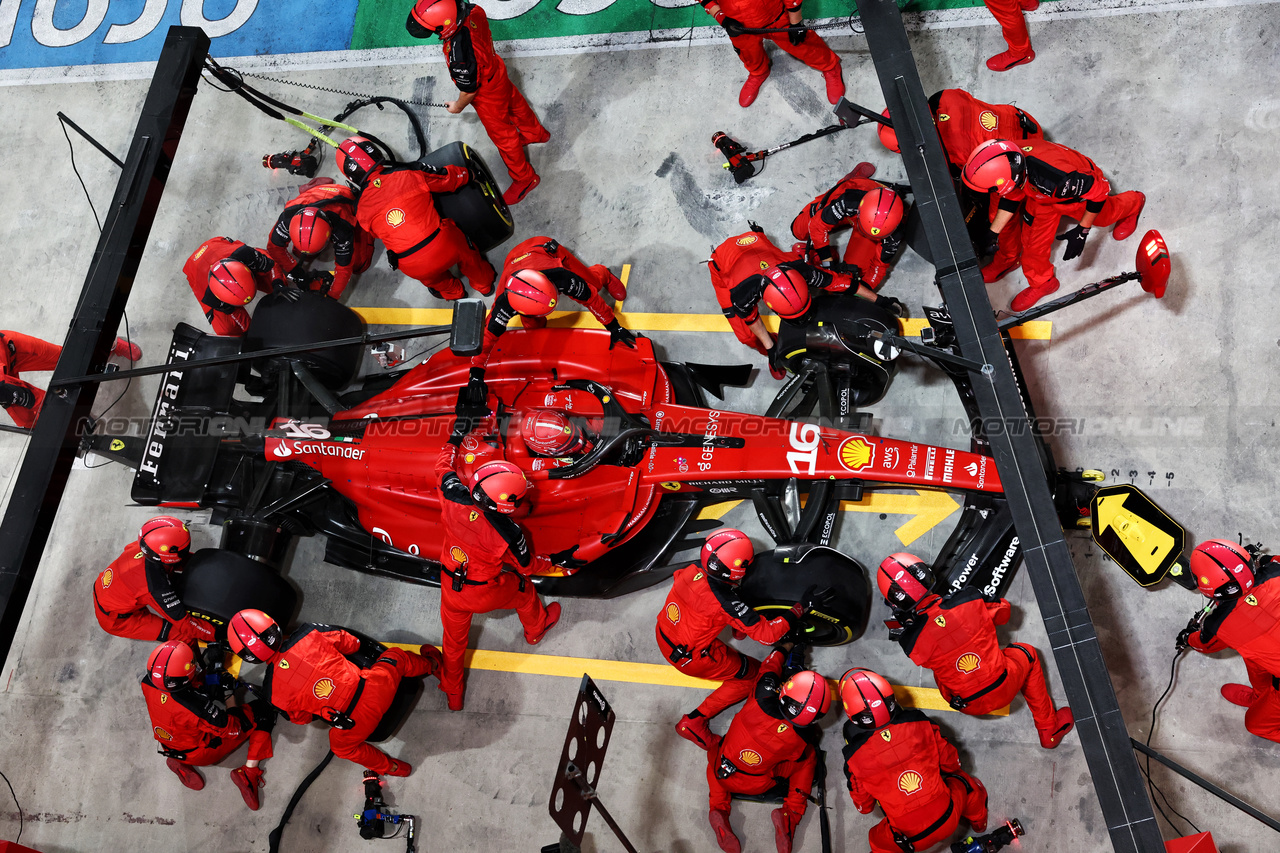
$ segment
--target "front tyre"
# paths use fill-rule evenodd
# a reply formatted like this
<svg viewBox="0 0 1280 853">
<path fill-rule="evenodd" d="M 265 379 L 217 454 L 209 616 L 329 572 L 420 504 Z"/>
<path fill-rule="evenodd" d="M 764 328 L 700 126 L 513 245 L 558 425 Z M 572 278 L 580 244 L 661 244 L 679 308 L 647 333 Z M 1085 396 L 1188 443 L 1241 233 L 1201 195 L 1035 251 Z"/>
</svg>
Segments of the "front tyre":
<svg viewBox="0 0 1280 853">
<path fill-rule="evenodd" d="M 791 608 L 810 586 L 832 589 L 833 596 L 830 604 L 808 615 L 804 620 L 804 636 L 797 642 L 817 646 L 830 646 L 847 644 L 860 637 L 866 628 L 870 604 L 870 589 L 865 568 L 854 559 L 832 548 L 805 542 L 782 546 L 757 556 L 740 588 L 742 599 L 766 618 L 772 618 Z"/>
</svg>

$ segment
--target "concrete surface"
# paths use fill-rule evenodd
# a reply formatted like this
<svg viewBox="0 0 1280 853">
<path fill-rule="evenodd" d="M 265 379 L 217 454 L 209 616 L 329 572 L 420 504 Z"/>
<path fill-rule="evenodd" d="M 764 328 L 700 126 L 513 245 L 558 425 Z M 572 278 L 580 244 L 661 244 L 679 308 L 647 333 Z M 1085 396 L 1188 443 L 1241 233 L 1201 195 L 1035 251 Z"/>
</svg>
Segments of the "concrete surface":
<svg viewBox="0 0 1280 853">
<path fill-rule="evenodd" d="M 960 85 L 986 101 L 1019 103 L 1043 122 L 1051 137 L 1093 157 L 1119 190 L 1142 189 L 1149 198 L 1141 226 L 1161 228 L 1175 256 L 1169 295 L 1158 304 L 1131 287 L 1055 315 L 1052 340 L 1018 344 L 1040 416 L 1058 420 L 1052 443 L 1061 465 L 1105 469 L 1112 481 L 1139 482 L 1196 536 L 1273 540 L 1272 496 L 1277 458 L 1274 239 L 1280 23 L 1274 4 L 1219 8 L 1206 4 L 1144 14 L 1033 21 L 1036 62 L 997 76 L 982 61 L 1003 47 L 993 26 L 926 29 L 911 36 L 926 90 Z M 544 183 L 517 208 L 516 240 L 547 232 L 595 263 L 632 264 L 630 311 L 713 312 L 716 308 L 702 262 L 712 246 L 756 219 L 780 242 L 799 207 L 865 158 L 893 180 L 904 170 L 863 128 L 777 155 L 753 181 L 735 187 L 708 139 L 722 128 L 754 150 L 828 123 L 820 75 L 783 57 L 749 112 L 735 104 L 743 73 L 724 43 L 706 46 L 518 58 L 511 67 L 554 138 L 531 152 Z M 261 851 L 293 788 L 326 751 L 323 729 L 280 724 L 261 812 L 248 813 L 226 775 L 242 756 L 209 770 L 203 793 L 185 790 L 155 756 L 136 682 L 152 645 L 106 637 L 92 617 L 88 585 L 151 513 L 128 505 L 130 472 L 111 465 L 74 473 L 23 624 L 0 678 L 0 764 L 27 816 L 21 841 L 47 853 L 107 850 Z M 470 676 L 467 711 L 451 715 L 432 687 L 388 751 L 415 763 L 414 775 L 389 784 L 396 806 L 425 818 L 420 850 L 531 850 L 557 837 L 545 806 L 577 680 L 479 671 Z M 60 340 L 98 237 L 53 115 L 60 108 L 118 153 L 124 153 L 147 82 L 130 80 L 0 88 L 7 167 L 0 175 L 9 276 L 2 326 Z M 129 308 L 130 330 L 151 364 L 163 355 L 175 322 L 202 322 L 179 268 L 200 241 L 219 233 L 261 245 L 278 211 L 302 180 L 260 169 L 261 154 L 303 145 L 300 134 L 205 86 L 196 100 Z M 618 716 L 600 795 L 641 851 L 711 851 L 701 753 L 670 728 L 701 696 L 688 689 L 602 682 Z M 990 789 L 993 817 L 1018 816 L 1028 828 L 1022 851 L 1110 849 L 1077 739 L 1042 752 L 1021 699 L 1007 719 L 933 713 Z M 1167 681 L 1174 637 L 1199 601 L 1181 589 L 1140 590 L 1078 533 L 1072 548 L 1132 736 L 1146 738 L 1151 706 Z M 1245 677 L 1236 656 L 1186 658 L 1152 744 L 1267 811 L 1280 812 L 1275 747 L 1244 732 L 1241 711 L 1220 699 L 1217 685 Z M 301 618 L 348 625 L 393 641 L 439 641 L 438 592 L 342 571 L 321 562 L 322 543 L 300 542 L 288 573 L 305 592 Z M 610 601 L 564 600 L 564 621 L 537 651 L 544 654 L 659 663 L 650 627 L 666 590 L 657 588 Z M 284 850 L 362 850 L 350 815 L 361 805 L 358 767 L 338 760 L 308 793 L 285 834 Z M 935 376 L 908 367 L 875 413 L 882 434 L 964 446 L 953 391 Z M 420 64 L 286 75 L 318 86 L 437 100 L 452 92 L 433 46 Z M 1158 768 L 1152 772 L 1176 808 L 1234 853 L 1277 849 L 1272 832 Z M 879 668 L 901 685 L 931 684 L 884 636 L 878 603 L 866 636 L 849 647 L 816 651 L 814 667 L 834 677 L 853 664 Z M 840 718 L 825 722 L 836 851 L 863 851 L 873 818 L 858 815 L 844 794 L 838 764 Z M 437 307 L 422 287 L 387 268 L 380 260 L 344 297 L 350 306 Z M 1131 269 L 1137 238 L 1121 244 L 1095 229 L 1081 261 L 1058 265 L 1066 287 Z M 842 519 L 840 546 L 869 565 L 902 546 L 893 532 L 903 519 L 862 514 Z M 654 333 L 669 358 L 734 363 L 750 355 L 727 334 Z M 883 106 L 861 37 L 835 37 L 852 101 Z M 927 263 L 906 254 L 884 289 L 912 307 L 939 303 Z M 433 146 L 462 138 L 502 169 L 476 118 L 422 110 Z M 1045 646 L 1030 583 L 1020 574 L 1010 591 L 1016 615 L 1005 636 Z M 100 212 L 114 188 L 116 169 L 77 139 L 77 164 Z M 517 619 L 478 618 L 472 640 L 478 648 L 523 651 Z M 156 381 L 102 389 L 98 411 L 120 394 L 112 415 L 146 418 Z M 750 850 L 772 849 L 767 808 L 740 803 L 733 822 Z M 337 112 L 347 98 L 264 83 L 262 87 L 319 114 Z M 358 124 L 409 150 L 407 125 L 396 114 L 363 113 Z M 767 375 L 731 393 L 728 406 L 760 412 L 777 388 Z M 8 493 L 24 442 L 0 438 L 0 487 Z M 910 546 L 927 560 L 943 545 L 951 520 Z M 0 839 L 18 834 L 18 812 L 0 790 Z M 584 850 L 620 849 L 595 817 Z M 989 288 L 999 308 L 1023 285 L 1017 273 Z M 798 832 L 797 850 L 819 848 L 814 810 Z M 748 509 L 739 508 L 725 518 L 766 542 Z M 197 545 L 215 544 L 218 532 L 190 512 Z M 1054 697 L 1064 695 L 1050 666 Z"/>
</svg>

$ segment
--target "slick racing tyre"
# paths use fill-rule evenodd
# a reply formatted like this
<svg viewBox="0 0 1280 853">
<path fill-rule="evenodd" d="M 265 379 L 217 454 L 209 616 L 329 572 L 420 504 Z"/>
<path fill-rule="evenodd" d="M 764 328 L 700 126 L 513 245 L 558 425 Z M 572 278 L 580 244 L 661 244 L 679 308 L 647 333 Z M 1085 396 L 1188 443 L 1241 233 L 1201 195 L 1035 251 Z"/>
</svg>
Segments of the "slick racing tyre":
<svg viewBox="0 0 1280 853">
<path fill-rule="evenodd" d="M 484 253 L 506 241 L 514 232 L 513 218 L 491 173 L 484 161 L 468 146 L 461 142 L 455 142 L 427 154 L 417 162 L 427 165 L 441 167 L 448 165 L 462 166 L 470 172 L 471 180 L 456 192 L 432 194 L 440 216 L 453 220 L 477 248 Z"/>
<path fill-rule="evenodd" d="M 218 626 L 218 639 L 225 639 L 225 626 L 232 616 L 240 610 L 250 608 L 262 610 L 284 627 L 290 624 L 297 605 L 297 592 L 286 580 L 263 564 L 231 551 L 210 548 L 198 551 L 191 556 L 183 573 L 182 600 L 189 612 Z"/>
<path fill-rule="evenodd" d="M 364 323 L 354 311 L 331 298 L 309 291 L 290 293 L 291 299 L 280 293 L 267 294 L 258 304 L 244 339 L 243 351 L 247 353 L 281 347 L 303 345 L 344 338 L 360 337 L 365 331 Z M 351 382 L 361 366 L 363 355 L 362 346 L 357 343 L 296 354 L 286 357 L 302 361 L 329 390 L 340 390 Z M 260 373 L 266 373 L 265 367 L 272 359 L 263 359 L 253 363 Z"/>
<path fill-rule="evenodd" d="M 773 618 L 796 603 L 810 586 L 830 589 L 833 593 L 831 604 L 805 618 L 803 642 L 810 645 L 829 646 L 848 644 L 862 635 L 867 624 L 870 602 L 870 589 L 865 570 L 856 560 L 834 549 L 809 543 L 785 545 L 757 556 L 739 590 L 743 600 L 767 618 Z"/>
</svg>

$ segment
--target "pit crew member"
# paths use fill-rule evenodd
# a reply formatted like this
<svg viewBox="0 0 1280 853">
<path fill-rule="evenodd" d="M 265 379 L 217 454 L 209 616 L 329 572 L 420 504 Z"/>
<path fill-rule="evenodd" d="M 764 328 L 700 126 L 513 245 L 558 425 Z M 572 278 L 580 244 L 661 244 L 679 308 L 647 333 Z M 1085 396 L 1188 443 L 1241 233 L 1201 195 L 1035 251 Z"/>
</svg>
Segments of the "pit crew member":
<svg viewBox="0 0 1280 853">
<path fill-rule="evenodd" d="M 356 222 L 356 195 L 350 187 L 340 185 L 327 178 L 316 178 L 303 187 L 298 196 L 289 201 L 277 220 L 269 236 L 267 252 L 289 279 L 306 288 L 316 290 L 335 299 L 341 296 L 352 277 L 367 270 L 372 260 L 375 239 Z M 309 263 L 329 245 L 333 246 L 335 268 L 332 272 L 309 270 Z"/>
<path fill-rule="evenodd" d="M 184 264 L 183 272 L 193 293 L 199 301 L 207 319 L 217 335 L 238 337 L 244 335 L 249 326 L 250 316 L 245 308 L 258 292 L 268 293 L 285 285 L 282 270 L 267 253 L 227 237 L 214 237 L 202 244 Z"/>
<path fill-rule="evenodd" d="M 953 88 L 941 90 L 933 94 L 928 101 L 938 134 L 949 163 L 959 172 L 967 162 L 974 149 L 983 142 L 993 139 L 1019 140 L 1044 138 L 1041 124 L 1023 110 L 1012 105 L 992 104 L 978 100 L 964 89 Z M 886 125 L 876 124 L 880 142 L 893 152 L 901 153 L 895 131 Z M 888 109 L 882 114 L 888 117 Z"/>
<path fill-rule="evenodd" d="M 4 330 L 0 332 L 0 403 L 18 427 L 31 428 L 37 419 L 45 396 L 45 391 L 21 379 L 22 372 L 41 372 L 54 370 L 62 350 L 60 346 L 19 332 Z M 142 352 L 138 345 L 117 337 L 110 354 L 136 362 L 142 358 Z"/>
<path fill-rule="evenodd" d="M 850 237 L 843 256 L 845 268 L 857 266 L 861 282 L 873 290 L 879 288 L 888 272 L 889 265 L 901 244 L 901 236 L 895 232 L 903 218 L 904 206 L 901 197 L 886 185 L 870 179 L 875 167 L 864 161 L 830 189 L 810 202 L 792 222 L 791 229 L 797 240 L 805 241 L 804 257 L 828 269 L 832 268 L 835 252 L 830 240 L 832 232 L 850 227 Z"/>
</svg>

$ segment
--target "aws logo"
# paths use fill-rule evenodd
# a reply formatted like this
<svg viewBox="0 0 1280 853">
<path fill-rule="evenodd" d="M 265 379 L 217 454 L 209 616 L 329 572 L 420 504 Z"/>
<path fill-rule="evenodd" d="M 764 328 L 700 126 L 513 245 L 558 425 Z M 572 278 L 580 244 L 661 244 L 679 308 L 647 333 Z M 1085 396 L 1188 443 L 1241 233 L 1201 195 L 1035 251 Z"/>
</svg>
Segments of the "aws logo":
<svg viewBox="0 0 1280 853">
<path fill-rule="evenodd" d="M 318 698 L 323 700 L 329 698 L 333 693 L 335 689 L 335 685 L 331 678 L 322 678 L 313 685 L 313 694 Z"/>
<path fill-rule="evenodd" d="M 748 749 L 740 751 L 739 760 L 745 765 L 751 767 L 757 766 L 762 762 L 762 758 L 759 753 L 753 750 Z"/>
<path fill-rule="evenodd" d="M 967 675 L 981 668 L 981 658 L 976 654 L 971 652 L 963 655 L 956 660 L 956 667 L 958 671 Z"/>
<path fill-rule="evenodd" d="M 397 228 L 406 222 L 406 215 L 404 211 L 398 208 L 393 208 L 386 213 L 386 223 L 393 228 Z"/>
<path fill-rule="evenodd" d="M 677 624 L 680 620 L 681 614 L 678 606 L 676 603 L 672 602 L 667 604 L 665 611 L 666 618 L 673 624 Z"/>
<path fill-rule="evenodd" d="M 898 786 L 899 790 L 908 795 L 912 795 L 920 791 L 922 787 L 923 777 L 917 772 L 913 770 L 907 770 L 898 777 Z"/>
<path fill-rule="evenodd" d="M 105 589 L 109 588 L 113 580 L 113 570 L 109 569 L 103 572 L 101 578 L 102 588 Z"/>
<path fill-rule="evenodd" d="M 741 246 L 748 246 L 756 243 L 759 239 L 757 235 L 752 234 L 750 235 L 746 235 L 739 237 L 736 241 L 736 245 Z"/>
<path fill-rule="evenodd" d="M 993 112 L 985 110 L 979 115 L 978 121 L 982 128 L 987 131 L 994 131 L 998 125 L 998 118 Z"/>
</svg>

